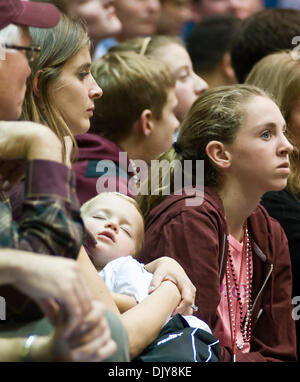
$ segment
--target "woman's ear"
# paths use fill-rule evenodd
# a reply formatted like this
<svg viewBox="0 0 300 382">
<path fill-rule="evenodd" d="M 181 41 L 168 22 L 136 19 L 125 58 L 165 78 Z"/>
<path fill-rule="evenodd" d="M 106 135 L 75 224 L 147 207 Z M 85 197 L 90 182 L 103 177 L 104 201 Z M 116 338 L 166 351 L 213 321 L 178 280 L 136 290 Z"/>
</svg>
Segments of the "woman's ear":
<svg viewBox="0 0 300 382">
<path fill-rule="evenodd" d="M 214 164 L 219 168 L 224 169 L 228 169 L 231 165 L 231 155 L 229 151 L 225 150 L 225 148 L 224 144 L 218 141 L 211 141 L 207 144 L 206 149 L 206 153 L 207 155 Z"/>
<path fill-rule="evenodd" d="M 37 98 L 38 97 L 40 96 L 39 85 L 39 78 L 42 72 L 42 70 L 38 70 L 35 74 L 33 78 L 33 84 L 32 86 L 33 92 Z"/>
</svg>

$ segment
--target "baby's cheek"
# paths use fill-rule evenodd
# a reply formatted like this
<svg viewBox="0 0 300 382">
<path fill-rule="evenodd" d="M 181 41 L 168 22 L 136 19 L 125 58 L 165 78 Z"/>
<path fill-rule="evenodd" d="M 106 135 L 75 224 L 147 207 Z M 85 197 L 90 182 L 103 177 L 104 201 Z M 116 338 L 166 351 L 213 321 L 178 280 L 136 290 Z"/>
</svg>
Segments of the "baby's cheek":
<svg viewBox="0 0 300 382">
<path fill-rule="evenodd" d="M 134 240 L 130 238 L 129 238 L 121 242 L 119 245 L 119 248 L 118 257 L 130 256 L 134 256 L 136 251 L 136 245 Z"/>
</svg>

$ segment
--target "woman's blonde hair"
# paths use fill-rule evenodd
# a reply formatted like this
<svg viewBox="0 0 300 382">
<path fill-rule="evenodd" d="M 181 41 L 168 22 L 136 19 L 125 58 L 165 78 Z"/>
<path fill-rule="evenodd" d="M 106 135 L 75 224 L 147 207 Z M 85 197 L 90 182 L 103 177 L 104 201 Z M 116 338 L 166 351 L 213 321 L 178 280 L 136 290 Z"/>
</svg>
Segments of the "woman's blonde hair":
<svg viewBox="0 0 300 382">
<path fill-rule="evenodd" d="M 48 125 L 56 134 L 61 140 L 63 147 L 63 156 L 65 159 L 66 149 L 64 138 L 66 136 L 71 136 L 73 143 L 76 146 L 75 140 L 69 126 L 68 127 L 61 114 L 53 104 L 49 91 L 50 87 L 58 80 L 62 71 L 64 64 L 75 55 L 84 47 L 89 45 L 89 39 L 86 31 L 82 23 L 71 19 L 62 13 L 60 23 L 54 28 L 50 29 L 30 28 L 30 32 L 32 39 L 32 43 L 41 46 L 41 54 L 38 60 L 31 65 L 31 75 L 28 80 L 26 93 L 23 108 L 23 119 Z M 34 76 L 38 76 L 37 88 L 39 93 L 37 95 L 34 89 Z"/>
<path fill-rule="evenodd" d="M 292 57 L 292 51 L 282 51 L 267 56 L 262 59 L 254 66 L 246 79 L 245 83 L 251 85 L 256 86 L 268 92 L 275 100 L 280 108 L 287 125 L 287 136 L 293 145 L 297 141 L 295 136 L 300 135 L 300 131 L 293 131 L 289 126 L 290 117 L 296 101 L 300 100 L 300 62 Z M 295 195 L 300 195 L 300 180 L 299 157 L 299 153 L 300 147 L 296 147 L 290 156 L 290 162 L 291 172 L 288 181 L 288 189 Z"/>
<path fill-rule="evenodd" d="M 176 144 L 176 152 L 174 147 L 159 157 L 159 161 L 165 160 L 171 163 L 176 160 L 181 163 L 181 167 L 184 171 L 184 160 L 191 160 L 194 164 L 198 160 L 204 160 L 204 186 L 220 187 L 223 179 L 222 174 L 206 154 L 206 147 L 209 142 L 215 140 L 226 144 L 230 144 L 234 141 L 245 116 L 245 105 L 252 97 L 257 96 L 267 97 L 267 95 L 262 89 L 247 85 L 230 85 L 211 89 L 207 91 L 197 99 L 186 116 L 182 124 Z M 163 194 L 163 179 L 161 175 L 158 184 L 158 190 L 152 190 L 152 195 L 138 195 L 136 199 L 140 206 L 145 218 L 152 209 L 162 201 L 165 196 Z M 174 175 L 174 169 L 170 165 L 170 193 L 175 192 Z M 196 166 L 193 166 L 192 176 L 192 185 L 196 186 Z M 151 175 L 147 178 L 148 186 L 151 185 Z"/>
</svg>

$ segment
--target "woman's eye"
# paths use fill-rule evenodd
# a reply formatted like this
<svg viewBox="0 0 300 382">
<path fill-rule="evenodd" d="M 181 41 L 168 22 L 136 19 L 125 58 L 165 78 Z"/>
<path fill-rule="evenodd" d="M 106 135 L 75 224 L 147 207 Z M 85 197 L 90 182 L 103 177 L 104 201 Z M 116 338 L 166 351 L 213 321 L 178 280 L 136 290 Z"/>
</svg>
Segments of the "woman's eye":
<svg viewBox="0 0 300 382">
<path fill-rule="evenodd" d="M 90 75 L 90 72 L 83 72 L 79 73 L 79 78 L 82 80 L 86 78 L 86 77 Z"/>
<path fill-rule="evenodd" d="M 263 137 L 261 138 L 268 139 L 271 137 L 271 132 L 269 131 L 264 131 L 261 136 Z"/>
</svg>

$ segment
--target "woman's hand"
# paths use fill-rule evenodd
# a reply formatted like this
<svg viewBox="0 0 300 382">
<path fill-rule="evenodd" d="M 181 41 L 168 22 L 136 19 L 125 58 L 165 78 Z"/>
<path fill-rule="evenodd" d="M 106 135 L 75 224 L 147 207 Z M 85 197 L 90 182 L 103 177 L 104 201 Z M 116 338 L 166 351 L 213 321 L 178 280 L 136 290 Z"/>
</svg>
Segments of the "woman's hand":
<svg viewBox="0 0 300 382">
<path fill-rule="evenodd" d="M 164 281 L 168 280 L 173 282 L 178 288 L 180 292 L 181 296 L 181 301 L 180 303 L 173 313 L 174 314 L 181 313 L 179 314 L 186 315 L 193 314 L 193 310 L 192 306 L 194 305 L 196 289 L 186 274 L 184 270 L 177 261 L 169 257 L 162 257 L 157 259 L 146 265 L 145 264 L 145 269 L 154 274 L 150 287 L 149 293 L 151 293 Z"/>
</svg>

